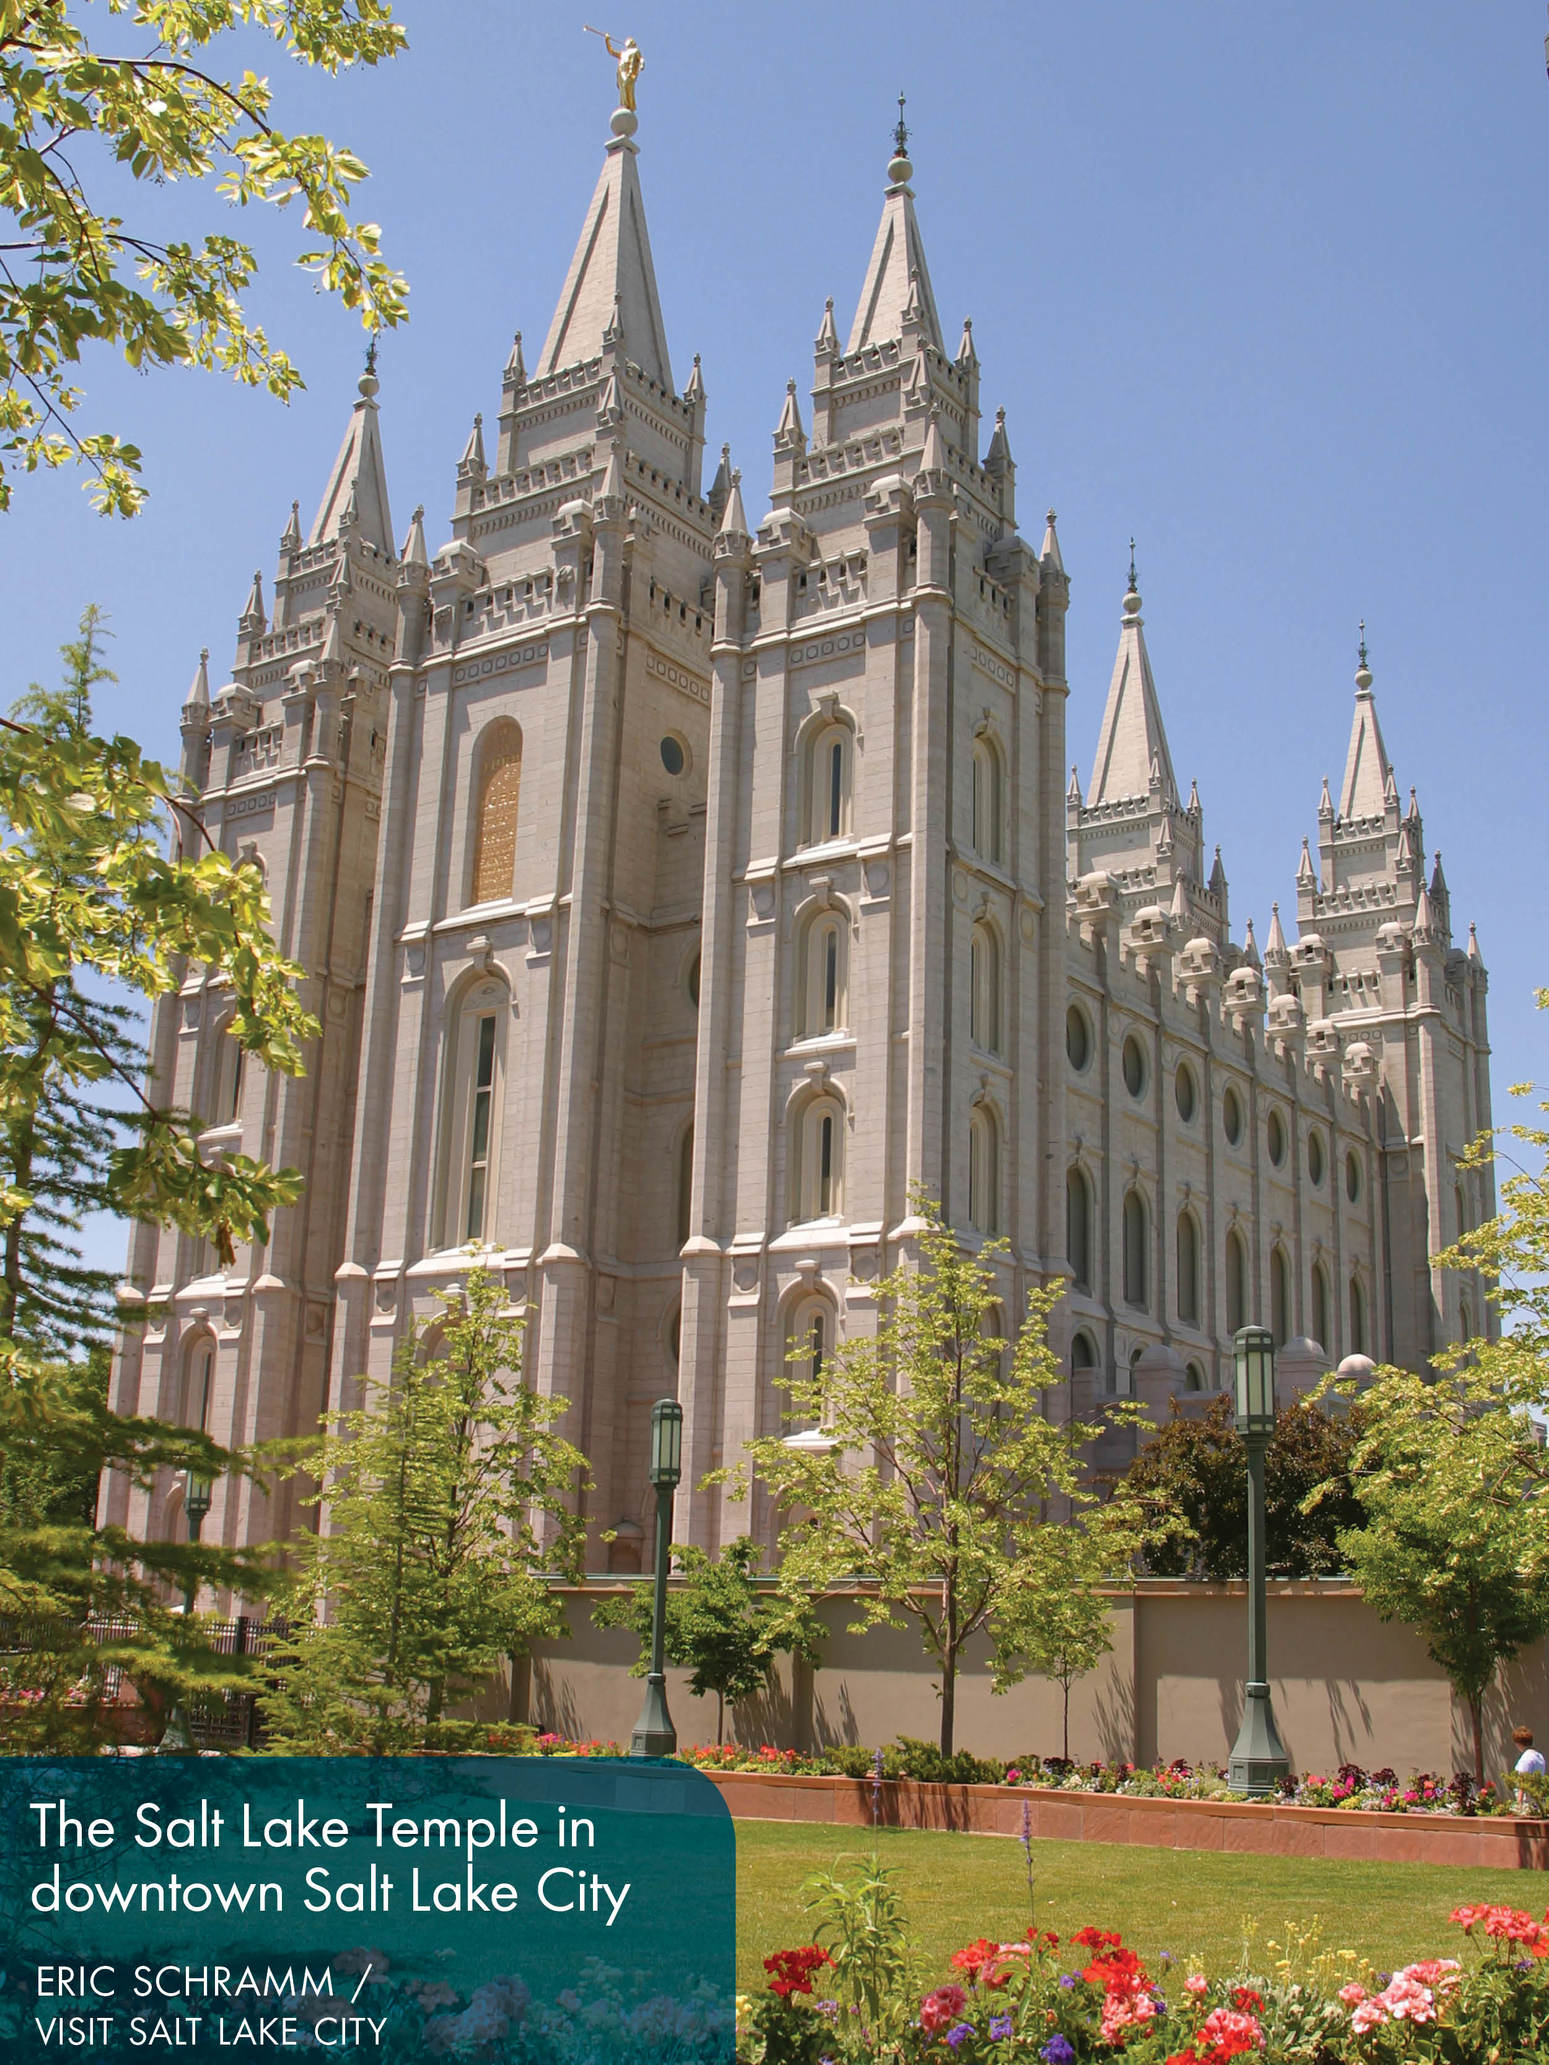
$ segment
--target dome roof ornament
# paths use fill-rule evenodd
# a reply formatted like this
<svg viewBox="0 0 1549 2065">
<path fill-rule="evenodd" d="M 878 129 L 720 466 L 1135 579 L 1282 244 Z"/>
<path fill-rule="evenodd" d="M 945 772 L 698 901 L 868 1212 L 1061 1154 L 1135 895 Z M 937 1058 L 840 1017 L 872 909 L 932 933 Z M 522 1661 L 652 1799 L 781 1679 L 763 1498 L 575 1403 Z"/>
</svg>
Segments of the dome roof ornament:
<svg viewBox="0 0 1549 2065">
<path fill-rule="evenodd" d="M 1359 692 L 1366 693 L 1371 689 L 1373 676 L 1368 664 L 1368 652 L 1365 634 L 1365 622 L 1363 618 L 1359 623 L 1358 667 L 1355 677 L 1355 684 Z"/>
<path fill-rule="evenodd" d="M 907 182 L 912 175 L 913 167 L 907 152 L 909 133 L 905 118 L 906 97 L 901 91 L 898 97 L 899 117 L 893 132 L 894 151 L 888 167 L 888 177 L 891 184 L 901 185 Z"/>
</svg>

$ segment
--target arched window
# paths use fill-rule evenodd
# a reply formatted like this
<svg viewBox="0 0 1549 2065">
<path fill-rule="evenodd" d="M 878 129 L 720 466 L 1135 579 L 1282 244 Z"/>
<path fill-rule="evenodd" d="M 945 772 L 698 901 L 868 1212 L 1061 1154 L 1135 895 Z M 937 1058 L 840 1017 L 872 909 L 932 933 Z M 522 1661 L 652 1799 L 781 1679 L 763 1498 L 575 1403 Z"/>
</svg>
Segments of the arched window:
<svg viewBox="0 0 1549 2065">
<path fill-rule="evenodd" d="M 819 844 L 848 835 L 851 825 L 853 734 L 848 725 L 836 719 L 819 726 L 809 742 L 807 768 L 806 844 Z"/>
<path fill-rule="evenodd" d="M 1137 1190 L 1126 1192 L 1122 1210 L 1123 1288 L 1125 1302 L 1134 1307 L 1144 1309 L 1148 1302 L 1147 1210 L 1144 1199 Z"/>
<path fill-rule="evenodd" d="M 1313 1337 L 1327 1355 L 1332 1352 L 1329 1291 L 1328 1278 L 1322 1264 L 1315 1262 L 1311 1274 Z"/>
<path fill-rule="evenodd" d="M 1285 1251 L 1278 1246 L 1272 1250 L 1270 1260 L 1271 1330 L 1276 1347 L 1283 1347 L 1290 1337 L 1292 1318 L 1292 1302 L 1289 1266 Z"/>
<path fill-rule="evenodd" d="M 1091 1232 L 1092 1220 L 1091 1188 L 1081 1166 L 1072 1164 L 1067 1172 L 1067 1259 L 1070 1264 L 1076 1289 L 1090 1293 L 1093 1281 Z"/>
<path fill-rule="evenodd" d="M 999 1054 L 1002 1048 L 1001 1021 L 1001 970 L 999 940 L 988 924 L 976 923 L 972 930 L 970 946 L 970 1037 L 975 1044 L 987 1052 Z"/>
<path fill-rule="evenodd" d="M 1185 1385 L 1188 1393 L 1202 1393 L 1206 1387 L 1205 1373 L 1201 1364 L 1192 1360 L 1187 1363 L 1185 1371 Z"/>
<path fill-rule="evenodd" d="M 232 1034 L 229 1017 L 216 1047 L 216 1079 L 214 1092 L 212 1124 L 222 1127 L 240 1122 L 246 1065 L 246 1051 Z"/>
<path fill-rule="evenodd" d="M 451 1020 L 445 1080 L 443 1139 L 443 1192 L 437 1246 L 450 1247 L 490 1240 L 492 1228 L 507 993 L 502 982 L 484 979 L 467 992 Z"/>
<path fill-rule="evenodd" d="M 1090 1334 L 1082 1330 L 1073 1335 L 1070 1352 L 1070 1369 L 1073 1376 L 1095 1369 L 1098 1363 L 1097 1349 Z"/>
<path fill-rule="evenodd" d="M 1247 1258 L 1245 1242 L 1235 1227 L 1227 1232 L 1225 1247 L 1225 1297 L 1227 1334 L 1232 1337 L 1247 1324 Z"/>
<path fill-rule="evenodd" d="M 977 854 L 995 864 L 1003 861 L 1003 785 L 999 753 L 991 739 L 981 737 L 974 744 L 972 766 L 972 845 Z"/>
<path fill-rule="evenodd" d="M 797 1038 L 817 1037 L 844 1027 L 847 1016 L 847 966 L 848 926 L 841 912 L 828 911 L 815 914 L 799 935 L 797 962 L 798 998 L 796 1016 Z"/>
<path fill-rule="evenodd" d="M 1459 1183 L 1455 1185 L 1454 1196 L 1456 1238 L 1460 1239 L 1468 1229 L 1468 1224 L 1463 1186 Z"/>
<path fill-rule="evenodd" d="M 822 1380 L 836 1343 L 836 1315 L 833 1305 L 822 1294 L 814 1293 L 799 1299 L 791 1309 L 786 1338 L 786 1365 L 780 1380 L 787 1387 L 791 1406 L 786 1416 L 791 1432 L 821 1426 L 826 1415 Z"/>
<path fill-rule="evenodd" d="M 199 1334 L 187 1356 L 183 1403 L 180 1417 L 183 1424 L 205 1432 L 209 1431 L 215 1367 L 215 1344 L 208 1334 Z"/>
<path fill-rule="evenodd" d="M 472 905 L 508 900 L 513 894 L 518 808 L 522 766 L 522 733 L 514 721 L 504 717 L 489 724 L 478 744 L 476 765 L 474 838 L 469 900 Z"/>
<path fill-rule="evenodd" d="M 1349 1327 L 1350 1353 L 1357 1354 L 1366 1354 L 1366 1326 L 1364 1293 L 1358 1277 L 1352 1275 L 1349 1282 Z"/>
<path fill-rule="evenodd" d="M 680 1140 L 677 1167 L 676 1221 L 679 1249 L 689 1239 L 691 1224 L 694 1129 L 692 1122 L 685 1127 Z"/>
<path fill-rule="evenodd" d="M 975 1109 L 970 1118 L 968 1145 L 969 1224 L 978 1232 L 989 1236 L 999 1232 L 999 1204 L 1000 1182 L 998 1129 L 993 1112 L 981 1105 Z"/>
<path fill-rule="evenodd" d="M 673 1307 L 669 1316 L 664 1338 L 670 1364 L 675 1371 L 680 1361 L 682 1316 L 681 1303 Z"/>
<path fill-rule="evenodd" d="M 798 1223 L 840 1217 L 843 1209 L 843 1169 L 845 1126 L 845 1111 L 837 1096 L 825 1093 L 813 1099 L 800 1110 L 796 1126 L 796 1151 L 792 1188 L 792 1220 Z"/>
<path fill-rule="evenodd" d="M 1460 1300 L 1459 1316 L 1460 1340 L 1466 1343 L 1473 1339 L 1473 1323 L 1471 1306 L 1467 1298 Z"/>
<path fill-rule="evenodd" d="M 1177 1308 L 1180 1322 L 1195 1325 L 1199 1323 L 1201 1308 L 1200 1285 L 1200 1236 L 1198 1223 L 1191 1211 L 1185 1208 L 1178 1215 L 1176 1234 Z"/>
</svg>

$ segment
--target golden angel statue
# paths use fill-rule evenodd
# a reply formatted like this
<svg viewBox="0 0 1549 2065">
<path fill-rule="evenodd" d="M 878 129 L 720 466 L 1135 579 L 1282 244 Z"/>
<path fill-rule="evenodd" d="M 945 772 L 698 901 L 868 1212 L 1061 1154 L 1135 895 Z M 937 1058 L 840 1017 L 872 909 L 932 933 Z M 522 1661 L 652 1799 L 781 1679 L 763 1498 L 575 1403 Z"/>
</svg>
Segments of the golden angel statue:
<svg viewBox="0 0 1549 2065">
<path fill-rule="evenodd" d="M 617 85 L 620 107 L 632 113 L 636 111 L 636 83 L 644 64 L 643 56 L 633 36 L 626 38 L 621 48 L 615 44 L 610 34 L 585 25 L 587 32 L 599 35 L 611 57 L 617 61 Z"/>
</svg>

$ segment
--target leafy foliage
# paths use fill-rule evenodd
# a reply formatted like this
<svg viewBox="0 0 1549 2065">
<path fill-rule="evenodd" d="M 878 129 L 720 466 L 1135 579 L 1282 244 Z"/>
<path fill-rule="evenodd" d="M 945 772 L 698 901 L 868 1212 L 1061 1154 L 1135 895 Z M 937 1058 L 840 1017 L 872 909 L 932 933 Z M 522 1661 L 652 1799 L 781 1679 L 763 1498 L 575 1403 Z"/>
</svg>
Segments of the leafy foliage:
<svg viewBox="0 0 1549 2065">
<path fill-rule="evenodd" d="M 1085 1527 L 1096 1545 L 1090 1568 L 1112 1572 L 1126 1567 L 1142 1531 L 1136 1507 L 1125 1497 L 1104 1504 L 1083 1479 L 1079 1451 L 1098 1429 L 1045 1417 L 1045 1395 L 1062 1380 L 1045 1328 L 1063 1287 L 1031 1292 L 1026 1318 L 1010 1343 L 988 1330 L 1000 1320 L 994 1245 L 966 1254 L 928 1199 L 918 1197 L 920 1265 L 903 1265 L 873 1287 L 879 1317 L 875 1338 L 841 1344 L 816 1378 L 798 1368 L 789 1381 L 791 1419 L 824 1427 L 832 1446 L 763 1438 L 749 1444 L 752 1466 L 786 1520 L 779 1540 L 781 1585 L 792 1598 L 829 1589 L 841 1578 L 861 1572 L 852 1630 L 913 1620 L 940 1671 L 941 1751 L 953 1748 L 955 1686 L 964 1646 L 978 1634 L 988 1638 L 997 1690 L 1017 1682 L 1032 1666 L 1037 1615 L 1071 1570 L 1061 1542 L 1067 1526 Z"/>
<path fill-rule="evenodd" d="M 1175 1400 L 1170 1418 L 1140 1451 L 1123 1480 L 1133 1494 L 1187 1524 L 1177 1534 L 1152 1539 L 1144 1553 L 1150 1574 L 1222 1580 L 1247 1576 L 1247 1452 L 1236 1430 L 1231 1399 L 1222 1396 L 1199 1415 L 1181 1413 Z M 1301 1399 L 1279 1416 L 1265 1459 L 1267 1568 L 1272 1575 L 1298 1577 L 1334 1573 L 1344 1568 L 1339 1531 L 1359 1525 L 1364 1515 L 1350 1478 L 1351 1458 L 1368 1416 L 1358 1404 L 1334 1413 Z M 1309 1509 L 1306 1502 L 1316 1491 L 1320 1500 Z"/>
<path fill-rule="evenodd" d="M 176 991 L 192 961 L 231 988 L 236 1038 L 268 1066 L 296 1074 L 315 1026 L 295 995 L 296 970 L 274 951 L 261 875 L 215 851 L 189 852 L 205 839 L 192 802 L 174 798 L 162 771 L 128 739 L 101 740 L 91 732 L 91 690 L 103 679 L 98 612 L 89 609 L 67 647 L 64 692 L 33 691 L 15 718 L 0 720 L 0 1440 L 0 1617 L 21 1626 L 28 1645 L 6 1663 L 6 1685 L 25 1705 L 8 1743 L 91 1741 L 105 1690 L 120 1669 L 156 1698 L 232 1680 L 195 1623 L 170 1605 L 210 1584 L 254 1593 L 264 1577 L 255 1560 L 208 1544 L 134 1541 L 123 1527 L 97 1525 L 86 1489 L 111 1469 L 139 1494 L 162 1496 L 178 1471 L 212 1479 L 241 1464 L 198 1431 L 110 1413 L 98 1364 L 64 1359 L 101 1346 L 114 1317 L 108 1277 L 83 1268 L 72 1236 L 83 1212 L 98 1209 L 180 1225 L 231 1260 L 236 1239 L 266 1239 L 269 1212 L 299 1195 L 300 1176 L 239 1155 L 206 1164 L 195 1115 L 158 1102 L 125 1038 L 125 1012 L 99 995 L 108 981 L 150 999 Z M 100 1100 L 111 1082 L 135 1100 L 123 1115 Z M 165 849 L 168 816 L 178 823 L 171 855 Z"/>
<path fill-rule="evenodd" d="M 90 341 L 116 347 L 132 367 L 185 364 L 224 371 L 285 400 L 301 383 L 299 371 L 242 306 L 258 267 L 251 246 L 228 234 L 209 232 L 199 241 L 158 241 L 116 212 L 139 186 L 213 180 L 219 197 L 236 206 L 301 204 L 304 247 L 296 259 L 374 331 L 405 316 L 405 284 L 380 258 L 377 225 L 353 219 L 353 199 L 367 171 L 356 155 L 319 134 L 287 134 L 274 123 L 271 85 L 250 69 L 232 77 L 205 65 L 213 45 L 256 33 L 302 64 L 330 73 L 392 57 L 405 42 L 388 0 L 108 0 L 108 14 L 128 17 L 132 32 L 116 52 L 97 46 L 101 19 L 70 0 L 0 0 L 0 299 L 0 509 L 10 505 L 4 458 L 28 472 L 78 462 L 88 469 L 93 500 L 102 511 L 131 516 L 143 502 L 139 450 L 109 431 L 79 433 L 71 422 L 83 398 L 70 372 Z"/>
<path fill-rule="evenodd" d="M 276 1682 L 264 1710 L 276 1746 L 298 1752 L 402 1751 L 435 1739 L 451 1705 L 478 1687 L 502 1658 L 564 1631 L 564 1618 L 545 1574 L 579 1578 L 585 1532 L 573 1503 L 585 1480 L 585 1458 L 555 1431 L 567 1401 L 535 1392 L 521 1381 L 523 1320 L 508 1310 L 503 1283 L 486 1268 L 471 1266 L 463 1289 L 438 1292 L 444 1310 L 432 1334 L 417 1324 L 398 1346 L 391 1383 L 366 1382 L 366 1404 L 341 1415 L 319 1439 L 279 1450 L 289 1469 L 318 1483 L 312 1502 L 327 1512 L 327 1533 L 303 1535 L 292 1547 L 298 1563 L 285 1600 L 294 1633 L 286 1652 L 268 1661 Z"/>
<path fill-rule="evenodd" d="M 807 1601 L 792 1602 L 760 1592 L 755 1575 L 763 1551 L 747 1536 L 726 1544 L 718 1558 L 693 1545 L 672 1545 L 670 1552 L 681 1581 L 667 1596 L 663 1650 L 667 1663 L 690 1670 L 690 1689 L 696 1698 L 713 1694 L 717 1701 L 717 1745 L 723 1741 L 725 1705 L 751 1699 L 767 1689 L 775 1655 L 794 1652 L 815 1661 L 822 1630 Z M 641 1639 L 642 1649 L 631 1675 L 644 1676 L 648 1672 L 654 1620 L 652 1588 L 644 1579 L 632 1585 L 626 1594 L 601 1602 L 592 1612 L 595 1626 L 628 1628 Z"/>
</svg>

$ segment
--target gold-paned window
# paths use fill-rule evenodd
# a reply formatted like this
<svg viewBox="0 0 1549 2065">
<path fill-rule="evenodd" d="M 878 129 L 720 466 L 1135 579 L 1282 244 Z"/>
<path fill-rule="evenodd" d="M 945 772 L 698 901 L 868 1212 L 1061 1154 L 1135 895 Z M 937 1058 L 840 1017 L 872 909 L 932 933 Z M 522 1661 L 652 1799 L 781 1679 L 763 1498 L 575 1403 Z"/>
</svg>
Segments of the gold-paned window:
<svg viewBox="0 0 1549 2065">
<path fill-rule="evenodd" d="M 518 808 L 522 766 L 522 739 L 518 726 L 506 720 L 498 721 L 483 744 L 479 760 L 476 831 L 470 900 L 475 904 L 508 900 L 513 892 Z"/>
</svg>

